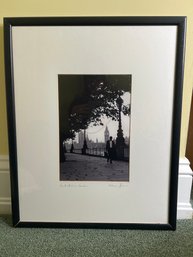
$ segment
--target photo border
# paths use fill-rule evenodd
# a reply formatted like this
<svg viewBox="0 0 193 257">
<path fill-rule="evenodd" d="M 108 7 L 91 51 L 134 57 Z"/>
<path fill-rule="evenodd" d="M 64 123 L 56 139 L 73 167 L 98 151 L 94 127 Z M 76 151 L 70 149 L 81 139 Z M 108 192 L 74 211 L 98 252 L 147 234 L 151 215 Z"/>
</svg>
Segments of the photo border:
<svg viewBox="0 0 193 257">
<path fill-rule="evenodd" d="M 4 43 L 5 65 L 6 88 L 7 106 L 8 133 L 9 143 L 10 172 L 11 184 L 12 213 L 13 223 L 14 226 L 23 227 L 55 227 L 78 228 L 94 228 L 143 229 L 151 229 L 176 230 L 177 197 L 178 181 L 179 151 L 182 99 L 182 91 L 184 67 L 185 43 L 186 17 L 174 17 L 176 16 L 168 17 L 163 17 L 40 17 L 4 18 Z M 24 222 L 20 220 L 19 198 L 18 177 L 17 150 L 16 120 L 15 115 L 14 79 L 13 62 L 12 29 L 13 26 L 170 26 L 174 25 L 177 26 L 177 46 L 175 74 L 175 83 L 173 109 L 172 130 L 171 155 L 170 166 L 170 189 L 168 205 L 169 204 L 168 224 L 153 224 L 113 223 L 70 223 L 60 222 L 56 223 L 52 222 Z"/>
</svg>

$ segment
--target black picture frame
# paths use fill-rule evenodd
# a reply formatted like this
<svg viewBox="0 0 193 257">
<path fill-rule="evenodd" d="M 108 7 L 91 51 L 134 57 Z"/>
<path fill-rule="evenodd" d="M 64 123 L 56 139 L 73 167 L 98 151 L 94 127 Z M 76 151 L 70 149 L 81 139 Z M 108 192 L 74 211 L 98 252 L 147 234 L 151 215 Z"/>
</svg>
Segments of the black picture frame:
<svg viewBox="0 0 193 257">
<path fill-rule="evenodd" d="M 24 17 L 12 17 L 4 18 L 4 40 L 5 66 L 6 86 L 7 108 L 8 131 L 9 143 L 10 174 L 11 182 L 12 213 L 13 221 L 13 225 L 17 227 L 51 227 L 82 228 L 106 228 L 129 229 L 147 229 L 170 230 L 176 230 L 177 199 L 178 179 L 179 152 L 181 113 L 183 79 L 184 67 L 185 42 L 186 22 L 186 17 L 177 17 L 171 16 L 173 17 Z M 55 222 L 24 220 L 21 219 L 19 178 L 18 174 L 19 170 L 18 163 L 17 130 L 16 117 L 15 80 L 13 39 L 12 34 L 13 28 L 26 27 L 58 27 L 67 26 L 71 27 L 75 26 L 79 27 L 90 26 L 100 26 L 117 26 L 115 27 L 123 26 L 142 26 L 146 27 L 153 26 L 162 26 L 160 27 L 174 26 L 177 28 L 175 72 L 174 78 L 175 82 L 172 124 L 171 148 L 170 163 L 169 178 L 168 222 L 163 223 L 155 222 L 144 223 L 126 222 L 118 222 L 114 223 L 110 222 L 67 222 L 63 220 Z"/>
</svg>

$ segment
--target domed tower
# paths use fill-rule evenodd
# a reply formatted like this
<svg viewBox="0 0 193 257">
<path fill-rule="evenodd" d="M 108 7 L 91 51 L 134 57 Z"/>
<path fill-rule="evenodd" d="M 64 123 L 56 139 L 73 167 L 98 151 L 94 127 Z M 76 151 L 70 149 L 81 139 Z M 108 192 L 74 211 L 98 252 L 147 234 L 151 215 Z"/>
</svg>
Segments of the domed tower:
<svg viewBox="0 0 193 257">
<path fill-rule="evenodd" d="M 104 138 L 105 144 L 109 139 L 109 131 L 107 125 L 104 132 Z"/>
</svg>

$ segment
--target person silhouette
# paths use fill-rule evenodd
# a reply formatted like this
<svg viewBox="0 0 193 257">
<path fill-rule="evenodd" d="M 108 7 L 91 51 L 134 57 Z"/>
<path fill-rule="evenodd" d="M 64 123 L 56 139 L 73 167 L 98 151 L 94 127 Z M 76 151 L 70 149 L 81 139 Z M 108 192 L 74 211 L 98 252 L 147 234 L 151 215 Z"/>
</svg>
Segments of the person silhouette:
<svg viewBox="0 0 193 257">
<path fill-rule="evenodd" d="M 112 165 L 113 155 L 114 157 L 115 144 L 113 140 L 112 141 L 112 136 L 110 136 L 109 141 L 108 139 L 106 144 L 107 158 L 107 162 L 109 162 L 109 160 Z"/>
</svg>

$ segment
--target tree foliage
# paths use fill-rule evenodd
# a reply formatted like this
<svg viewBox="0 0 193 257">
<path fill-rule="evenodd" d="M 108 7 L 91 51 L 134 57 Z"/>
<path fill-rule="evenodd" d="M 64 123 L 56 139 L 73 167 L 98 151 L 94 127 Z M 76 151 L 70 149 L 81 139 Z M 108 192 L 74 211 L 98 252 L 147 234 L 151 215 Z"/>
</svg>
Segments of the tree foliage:
<svg viewBox="0 0 193 257">
<path fill-rule="evenodd" d="M 95 126 L 99 125 L 103 125 L 102 121 L 102 117 L 106 116 L 106 117 L 111 119 L 117 121 L 119 116 L 119 111 L 117 101 L 126 91 L 122 88 L 120 82 L 118 75 L 117 78 L 109 79 L 111 75 L 107 76 L 103 75 L 85 75 L 84 78 L 85 90 L 84 95 L 74 100 L 69 111 L 68 121 L 69 123 L 69 131 L 66 131 L 65 135 L 65 139 L 73 138 L 76 132 L 78 132 L 83 129 L 87 129 L 91 123 Z M 125 116 L 130 114 L 130 108 L 126 105 L 122 105 L 122 112 Z M 129 84 L 129 78 L 128 76 L 128 86 Z"/>
</svg>

